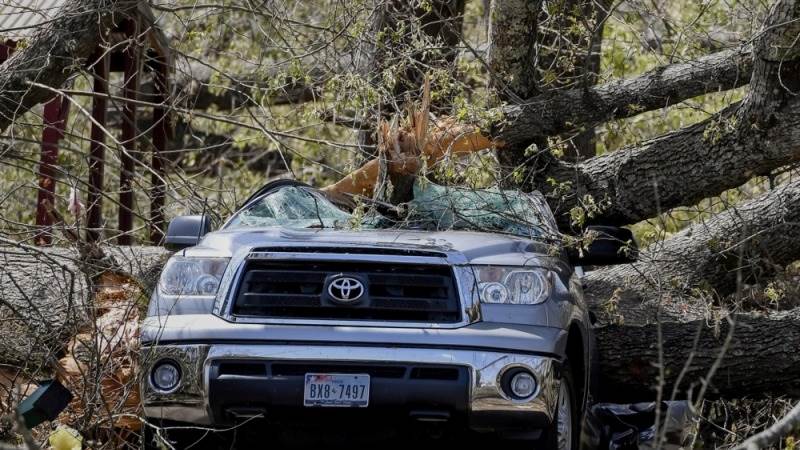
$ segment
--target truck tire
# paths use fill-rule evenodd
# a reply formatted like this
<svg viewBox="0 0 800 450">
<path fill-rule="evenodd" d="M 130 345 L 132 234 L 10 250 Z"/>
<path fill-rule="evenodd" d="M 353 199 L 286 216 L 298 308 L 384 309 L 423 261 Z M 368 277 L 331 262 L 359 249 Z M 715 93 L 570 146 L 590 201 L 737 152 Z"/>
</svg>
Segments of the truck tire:
<svg viewBox="0 0 800 450">
<path fill-rule="evenodd" d="M 578 408 L 574 380 L 570 364 L 567 359 L 563 366 L 555 417 L 542 436 L 542 448 L 548 450 L 578 450 L 580 441 L 580 426 L 581 414 Z"/>
</svg>

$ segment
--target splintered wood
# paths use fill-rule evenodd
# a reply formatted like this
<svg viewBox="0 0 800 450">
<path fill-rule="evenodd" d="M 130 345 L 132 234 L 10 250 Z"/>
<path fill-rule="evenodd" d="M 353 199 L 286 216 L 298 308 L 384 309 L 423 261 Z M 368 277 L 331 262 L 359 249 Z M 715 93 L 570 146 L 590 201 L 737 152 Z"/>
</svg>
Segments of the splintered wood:
<svg viewBox="0 0 800 450">
<path fill-rule="evenodd" d="M 142 294 L 137 284 L 128 277 L 105 272 L 98 280 L 95 298 L 95 320 L 71 339 L 67 346 L 67 354 L 59 360 L 59 380 L 73 392 L 75 399 L 61 416 L 66 423 L 75 423 L 92 410 L 105 420 L 105 426 L 136 430 L 140 429 L 140 406 L 136 372 L 138 352 L 139 318 L 138 301 Z"/>
<path fill-rule="evenodd" d="M 431 166 L 448 156 L 457 157 L 502 145 L 483 135 L 475 125 L 461 124 L 451 118 L 431 122 L 430 103 L 430 83 L 427 79 L 424 86 L 422 102 L 418 108 L 410 107 L 401 124 L 396 116 L 391 122 L 382 119 L 378 126 L 378 157 L 373 159 L 335 183 L 322 189 L 329 194 L 338 195 L 346 194 L 371 196 L 381 177 L 381 166 L 384 162 L 388 173 L 402 175 L 414 175 L 426 164 Z"/>
</svg>

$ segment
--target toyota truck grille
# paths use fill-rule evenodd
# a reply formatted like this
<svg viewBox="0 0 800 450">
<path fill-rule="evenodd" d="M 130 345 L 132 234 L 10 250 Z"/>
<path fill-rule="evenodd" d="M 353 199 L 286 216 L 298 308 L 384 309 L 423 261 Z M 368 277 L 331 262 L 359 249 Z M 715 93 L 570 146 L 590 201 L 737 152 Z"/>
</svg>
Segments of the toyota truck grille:
<svg viewBox="0 0 800 450">
<path fill-rule="evenodd" d="M 246 263 L 234 302 L 232 313 L 236 316 L 270 318 L 397 321 L 440 323 L 458 323 L 462 317 L 455 281 L 451 267 L 444 265 L 426 265 L 401 263 L 317 261 L 275 261 L 251 260 Z M 358 280 L 364 291 L 354 291 L 359 298 L 344 303 L 331 294 L 330 286 L 339 277 L 346 277 L 351 280 Z"/>
</svg>

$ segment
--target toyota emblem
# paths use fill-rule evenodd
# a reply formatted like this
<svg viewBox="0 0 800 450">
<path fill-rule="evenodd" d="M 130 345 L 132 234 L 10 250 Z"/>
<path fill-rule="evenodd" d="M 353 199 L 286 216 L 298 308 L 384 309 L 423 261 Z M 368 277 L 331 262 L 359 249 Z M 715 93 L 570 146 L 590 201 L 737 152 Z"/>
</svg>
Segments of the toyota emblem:
<svg viewBox="0 0 800 450">
<path fill-rule="evenodd" d="M 365 289 L 363 283 L 356 278 L 344 276 L 336 277 L 328 284 L 328 293 L 333 300 L 343 303 L 353 303 L 363 296 Z"/>
</svg>

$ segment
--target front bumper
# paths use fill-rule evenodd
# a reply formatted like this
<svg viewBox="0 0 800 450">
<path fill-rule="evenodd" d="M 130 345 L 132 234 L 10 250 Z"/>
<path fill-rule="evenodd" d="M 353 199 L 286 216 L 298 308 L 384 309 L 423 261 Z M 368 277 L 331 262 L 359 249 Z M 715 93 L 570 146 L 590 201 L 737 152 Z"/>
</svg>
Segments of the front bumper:
<svg viewBox="0 0 800 450">
<path fill-rule="evenodd" d="M 470 428 L 479 431 L 532 430 L 549 424 L 554 413 L 559 385 L 558 360 L 545 356 L 464 349 L 418 348 L 384 346 L 271 344 L 199 344 L 195 345 L 158 345 L 144 348 L 142 394 L 146 417 L 214 426 L 226 424 L 230 418 L 246 414 L 248 410 L 223 411 L 220 398 L 247 398 L 261 407 L 250 410 L 256 415 L 278 413 L 270 408 L 292 404 L 302 410 L 302 377 L 294 380 L 267 372 L 228 380 L 225 389 L 221 388 L 217 369 L 222 362 L 274 362 L 316 365 L 325 364 L 401 364 L 458 367 L 466 375 L 459 380 L 439 381 L 441 390 L 436 388 L 436 384 L 401 382 L 392 386 L 384 384 L 384 389 L 373 390 L 375 397 L 369 408 L 409 406 L 425 397 L 439 405 L 448 401 L 435 396 L 454 391 L 453 399 L 462 395 L 463 402 L 454 399 L 448 407 L 462 411 Z M 525 400 L 512 399 L 501 388 L 501 379 L 506 371 L 516 367 L 527 369 L 536 377 L 538 388 L 532 398 Z M 166 395 L 156 392 L 149 382 L 150 369 L 157 361 L 168 359 L 179 363 L 183 374 L 181 384 L 175 392 Z M 384 381 L 373 377 L 373 386 Z"/>
</svg>

